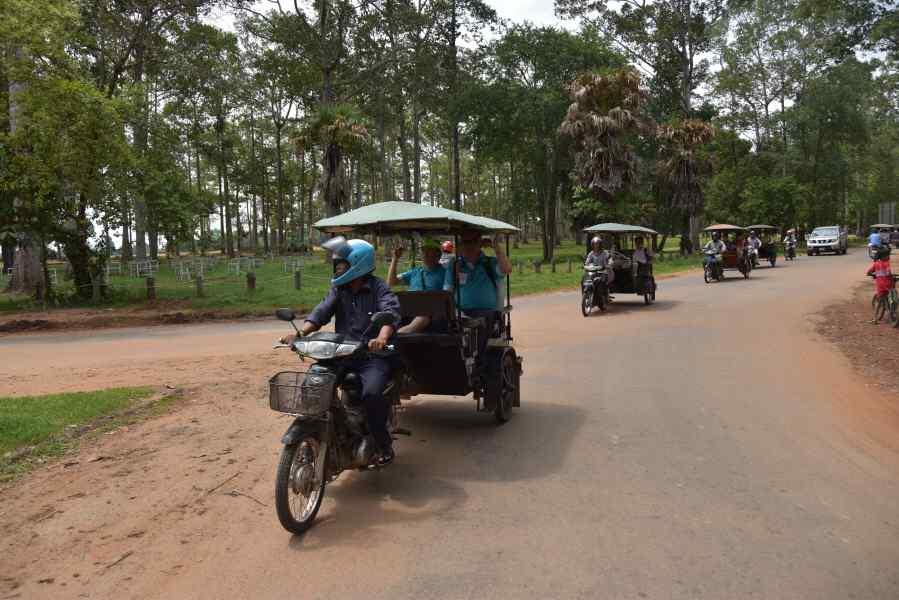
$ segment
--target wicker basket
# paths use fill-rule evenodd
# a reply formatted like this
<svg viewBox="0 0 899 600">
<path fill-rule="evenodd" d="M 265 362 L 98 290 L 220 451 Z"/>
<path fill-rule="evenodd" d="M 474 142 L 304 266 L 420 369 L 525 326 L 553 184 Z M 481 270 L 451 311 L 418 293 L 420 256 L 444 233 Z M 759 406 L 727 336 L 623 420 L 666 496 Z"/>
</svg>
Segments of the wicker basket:
<svg viewBox="0 0 899 600">
<path fill-rule="evenodd" d="M 332 373 L 310 372 L 298 372 L 284 371 L 273 376 L 269 381 L 270 409 L 289 414 L 318 415 L 324 414 L 330 407 L 336 378 Z"/>
</svg>

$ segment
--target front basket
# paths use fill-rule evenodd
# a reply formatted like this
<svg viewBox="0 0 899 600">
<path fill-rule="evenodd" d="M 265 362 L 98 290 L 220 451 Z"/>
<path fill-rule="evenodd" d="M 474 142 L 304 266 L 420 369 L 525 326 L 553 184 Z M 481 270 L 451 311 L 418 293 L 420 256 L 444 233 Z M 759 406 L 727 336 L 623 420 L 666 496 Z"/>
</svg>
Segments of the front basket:
<svg viewBox="0 0 899 600">
<path fill-rule="evenodd" d="M 323 414 L 329 409 L 334 385 L 334 375 L 327 373 L 311 373 L 284 371 L 273 376 L 269 382 L 270 408 L 276 411 L 290 414 L 317 415 Z"/>
</svg>

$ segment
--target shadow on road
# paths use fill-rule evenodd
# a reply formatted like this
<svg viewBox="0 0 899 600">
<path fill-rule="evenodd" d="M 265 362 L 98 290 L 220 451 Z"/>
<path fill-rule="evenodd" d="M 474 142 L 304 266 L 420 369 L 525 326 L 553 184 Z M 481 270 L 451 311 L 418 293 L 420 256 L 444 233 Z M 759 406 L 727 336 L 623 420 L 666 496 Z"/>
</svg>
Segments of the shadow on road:
<svg viewBox="0 0 899 600">
<path fill-rule="evenodd" d="M 646 305 L 642 298 L 631 300 L 632 299 L 621 300 L 621 295 L 611 303 L 606 311 L 602 312 L 597 309 L 593 310 L 588 318 L 609 318 L 613 317 L 617 314 L 624 314 L 632 312 L 642 312 L 640 311 L 652 312 L 667 311 L 675 308 L 682 303 L 681 301 L 662 299 L 658 299 L 651 305 Z"/>
<path fill-rule="evenodd" d="M 413 430 L 413 438 L 397 442 L 398 456 L 396 463 L 381 472 L 345 473 L 336 483 L 326 487 L 326 499 L 317 522 L 305 536 L 292 538 L 289 545 L 292 550 L 306 551 L 335 545 L 364 543 L 372 529 L 447 516 L 464 504 L 469 495 L 461 483 L 467 481 L 511 481 L 544 477 L 558 471 L 585 416 L 582 409 L 564 405 L 528 404 L 517 410 L 512 419 L 504 425 L 496 425 L 492 415 L 473 411 L 473 401 L 469 398 L 454 401 L 427 399 L 409 408 L 402 415 L 403 426 Z"/>
</svg>

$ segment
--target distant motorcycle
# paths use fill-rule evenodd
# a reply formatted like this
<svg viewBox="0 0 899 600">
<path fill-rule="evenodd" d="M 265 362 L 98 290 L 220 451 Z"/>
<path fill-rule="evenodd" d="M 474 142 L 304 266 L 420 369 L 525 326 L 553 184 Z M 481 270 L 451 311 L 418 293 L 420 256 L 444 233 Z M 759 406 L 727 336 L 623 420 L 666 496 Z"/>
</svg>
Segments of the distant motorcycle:
<svg viewBox="0 0 899 600">
<path fill-rule="evenodd" d="M 608 283 L 608 273 L 606 269 L 594 266 L 584 266 L 585 273 L 582 282 L 582 313 L 585 318 L 591 313 L 593 307 L 597 307 L 603 312 L 607 309 L 610 299 Z"/>
<path fill-rule="evenodd" d="M 724 274 L 721 262 L 721 255 L 713 251 L 704 251 L 704 279 L 706 283 L 710 283 L 712 280 L 719 281 L 724 280 Z"/>
<path fill-rule="evenodd" d="M 796 253 L 796 244 L 792 242 L 787 242 L 785 245 L 785 259 L 791 261 L 795 259 Z"/>
</svg>

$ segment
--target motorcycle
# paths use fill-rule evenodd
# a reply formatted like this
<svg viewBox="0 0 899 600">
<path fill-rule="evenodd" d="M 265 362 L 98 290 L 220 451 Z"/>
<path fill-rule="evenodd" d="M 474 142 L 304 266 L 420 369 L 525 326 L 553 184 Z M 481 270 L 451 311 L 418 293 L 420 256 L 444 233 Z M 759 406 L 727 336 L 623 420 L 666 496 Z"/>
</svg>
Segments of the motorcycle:
<svg viewBox="0 0 899 600">
<path fill-rule="evenodd" d="M 721 255 L 713 251 L 704 251 L 704 281 L 709 284 L 712 280 L 719 281 L 724 279 L 723 269 L 721 265 Z"/>
<path fill-rule="evenodd" d="M 785 243 L 785 260 L 794 260 L 796 255 L 796 243 Z"/>
<path fill-rule="evenodd" d="M 311 526 L 321 505 L 327 483 L 333 481 L 345 470 L 374 470 L 375 443 L 367 427 L 365 409 L 361 402 L 361 382 L 350 366 L 352 360 L 374 356 L 389 358 L 396 356 L 396 350 L 391 344 L 381 352 L 368 351 L 367 340 L 356 340 L 342 334 L 318 332 L 297 339 L 291 344 L 276 344 L 273 348 L 290 348 L 304 360 L 308 358 L 316 361 L 305 373 L 286 371 L 276 374 L 269 381 L 270 409 L 293 415 L 295 419 L 281 439 L 283 448 L 276 473 L 275 502 L 277 515 L 283 527 L 294 534 L 301 534 Z M 383 392 L 390 405 L 388 429 L 392 434 L 410 435 L 408 431 L 397 427 L 396 408 L 399 404 L 403 368 L 393 368 L 390 381 Z M 384 312 L 373 314 L 366 335 L 394 322 L 394 315 Z M 296 317 L 292 310 L 280 309 L 275 313 L 278 319 L 289 322 L 299 334 L 294 321 Z"/>
<path fill-rule="evenodd" d="M 759 253 L 757 248 L 751 245 L 747 246 L 747 250 L 751 266 L 754 269 L 759 267 Z"/>
<path fill-rule="evenodd" d="M 606 312 L 610 299 L 608 284 L 608 274 L 606 270 L 595 266 L 584 266 L 585 273 L 582 282 L 582 313 L 584 317 L 588 317 L 594 306 L 598 307 L 602 312 Z"/>
</svg>

